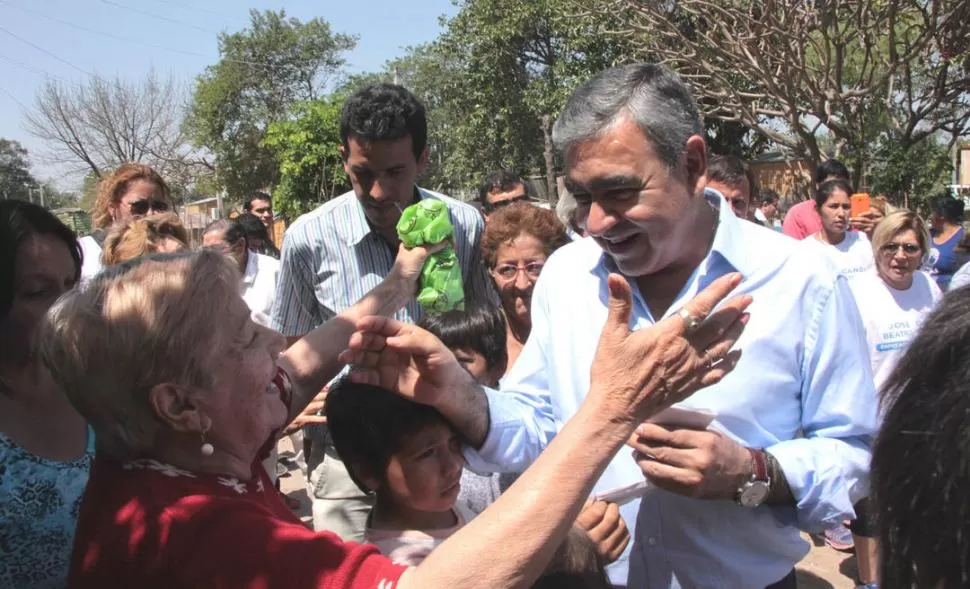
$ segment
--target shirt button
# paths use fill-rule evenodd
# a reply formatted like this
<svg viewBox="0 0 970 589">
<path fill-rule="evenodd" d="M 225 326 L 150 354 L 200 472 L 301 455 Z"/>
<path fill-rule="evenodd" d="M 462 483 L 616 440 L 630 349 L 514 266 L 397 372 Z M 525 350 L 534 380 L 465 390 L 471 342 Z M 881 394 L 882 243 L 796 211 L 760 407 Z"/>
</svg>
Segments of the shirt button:
<svg viewBox="0 0 970 589">
<path fill-rule="evenodd" d="M 648 544 L 652 546 L 656 545 L 657 541 L 656 538 L 652 537 L 648 538 Z"/>
</svg>

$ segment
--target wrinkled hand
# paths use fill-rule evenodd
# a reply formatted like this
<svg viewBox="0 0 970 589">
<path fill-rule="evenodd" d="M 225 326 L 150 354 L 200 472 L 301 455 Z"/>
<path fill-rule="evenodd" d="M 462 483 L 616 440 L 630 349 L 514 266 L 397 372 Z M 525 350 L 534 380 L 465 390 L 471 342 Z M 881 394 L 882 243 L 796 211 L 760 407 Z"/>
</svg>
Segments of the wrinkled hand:
<svg viewBox="0 0 970 589">
<path fill-rule="evenodd" d="M 586 532 L 595 545 L 598 553 L 606 564 L 612 563 L 620 557 L 630 541 L 630 534 L 619 512 L 618 506 L 614 503 L 590 500 L 586 504 L 575 521 L 575 525 Z"/>
<path fill-rule="evenodd" d="M 357 331 L 350 337 L 349 349 L 340 354 L 341 361 L 352 365 L 351 379 L 357 382 L 380 386 L 419 403 L 436 406 L 455 389 L 472 379 L 447 347 L 432 334 L 416 326 L 404 323 L 388 317 L 370 316 L 358 321 Z"/>
<path fill-rule="evenodd" d="M 748 294 L 731 298 L 715 312 L 710 312 L 741 282 L 741 275 L 735 273 L 718 278 L 684 306 L 690 315 L 704 321 L 693 333 L 687 334 L 687 322 L 677 313 L 650 327 L 631 332 L 629 326 L 632 307 L 632 294 L 629 285 L 621 275 L 611 274 L 608 279 L 610 295 L 608 319 L 602 331 L 591 371 L 590 395 L 597 395 L 620 416 L 640 422 L 701 388 L 718 382 L 734 368 L 741 351 L 730 351 L 743 330 L 748 317 L 744 312 L 752 300 Z"/>
<path fill-rule="evenodd" d="M 675 429 L 648 423 L 639 426 L 628 443 L 634 450 L 634 457 L 645 477 L 654 485 L 671 492 L 699 499 L 734 499 L 739 488 L 751 478 L 754 468 L 751 456 L 747 449 L 719 432 L 707 430 Z"/>
<path fill-rule="evenodd" d="M 313 398 L 307 406 L 294 418 L 292 422 L 285 427 L 283 431 L 283 435 L 289 435 L 296 432 L 304 426 L 310 424 L 326 424 L 328 419 L 323 415 L 318 415 L 323 409 L 327 395 L 328 389 L 325 388 Z"/>
<path fill-rule="evenodd" d="M 883 218 L 882 213 L 876 210 L 871 209 L 862 213 L 857 217 L 850 218 L 850 225 L 854 230 L 864 232 L 871 238 L 873 232 L 875 227 Z"/>
<path fill-rule="evenodd" d="M 407 248 L 402 244 L 399 245 L 398 252 L 395 262 L 390 272 L 391 276 L 396 276 L 409 286 L 410 289 L 416 292 L 418 279 L 420 276 L 422 268 L 425 262 L 430 255 L 445 248 L 449 242 L 443 242 L 438 244 L 429 246 L 419 246 L 412 248 Z"/>
</svg>

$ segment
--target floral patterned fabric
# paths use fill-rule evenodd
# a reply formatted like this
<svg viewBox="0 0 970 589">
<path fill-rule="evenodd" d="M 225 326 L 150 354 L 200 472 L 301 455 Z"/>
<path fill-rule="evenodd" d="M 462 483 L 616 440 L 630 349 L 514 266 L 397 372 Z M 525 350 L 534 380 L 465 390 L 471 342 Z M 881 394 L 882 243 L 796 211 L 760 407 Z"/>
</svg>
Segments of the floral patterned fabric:
<svg viewBox="0 0 970 589">
<path fill-rule="evenodd" d="M 77 517 L 93 456 L 92 437 L 89 431 L 89 445 L 84 455 L 74 461 L 60 462 L 42 459 L 21 448 L 0 434 L 0 588 L 34 589 L 63 588 L 66 584 Z"/>
</svg>

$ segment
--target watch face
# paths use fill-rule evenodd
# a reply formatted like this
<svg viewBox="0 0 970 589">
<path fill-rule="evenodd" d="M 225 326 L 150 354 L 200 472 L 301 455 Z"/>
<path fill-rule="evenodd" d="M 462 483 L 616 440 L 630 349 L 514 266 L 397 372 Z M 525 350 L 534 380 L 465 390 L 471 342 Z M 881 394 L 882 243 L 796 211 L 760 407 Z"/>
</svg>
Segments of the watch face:
<svg viewBox="0 0 970 589">
<path fill-rule="evenodd" d="M 769 492 L 769 485 L 763 481 L 751 481 L 745 485 L 738 498 L 738 502 L 745 507 L 756 507 L 761 505 L 766 499 Z"/>
</svg>

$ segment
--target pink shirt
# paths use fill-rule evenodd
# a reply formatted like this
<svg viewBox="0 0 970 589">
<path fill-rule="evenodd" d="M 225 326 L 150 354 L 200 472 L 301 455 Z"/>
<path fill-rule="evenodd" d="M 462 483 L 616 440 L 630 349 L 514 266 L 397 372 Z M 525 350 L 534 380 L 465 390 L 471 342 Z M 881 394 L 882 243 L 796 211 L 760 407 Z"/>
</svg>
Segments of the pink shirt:
<svg viewBox="0 0 970 589">
<path fill-rule="evenodd" d="M 798 240 L 801 240 L 816 233 L 822 229 L 822 223 L 816 208 L 814 199 L 811 199 L 797 204 L 790 208 L 785 217 L 782 230 L 783 233 Z"/>
</svg>

